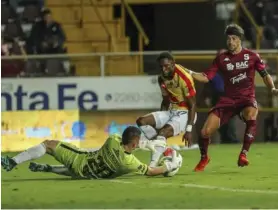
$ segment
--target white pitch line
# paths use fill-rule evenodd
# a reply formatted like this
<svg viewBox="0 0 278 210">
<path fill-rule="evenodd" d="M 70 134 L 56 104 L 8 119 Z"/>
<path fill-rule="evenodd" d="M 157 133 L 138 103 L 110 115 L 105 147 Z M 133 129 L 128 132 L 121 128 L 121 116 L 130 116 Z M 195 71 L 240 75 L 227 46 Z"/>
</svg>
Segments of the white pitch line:
<svg viewBox="0 0 278 210">
<path fill-rule="evenodd" d="M 266 194 L 278 194 L 278 191 L 270 190 L 265 190 L 251 189 L 247 189 L 231 188 L 215 186 L 207 185 L 189 184 L 180 184 L 177 186 L 181 186 L 191 188 L 195 188 L 211 190 L 217 190 L 230 192 L 247 193 Z M 136 184 L 138 183 L 127 181 L 115 180 L 111 180 L 111 182 L 126 184 Z M 178 184 L 168 183 L 151 183 L 149 184 L 156 185 L 165 185 L 170 186 L 168 185 L 174 186 Z"/>
<path fill-rule="evenodd" d="M 249 189 L 243 189 L 231 188 L 215 186 L 205 185 L 189 184 L 184 184 L 181 186 L 193 188 L 197 188 L 213 190 L 218 190 L 232 192 L 242 192 L 251 193 L 268 194 L 278 194 L 278 191 L 269 190 L 265 190 Z"/>
<path fill-rule="evenodd" d="M 126 181 L 116 180 L 110 180 L 110 182 L 118 183 L 129 184 L 133 184 L 133 182 Z"/>
</svg>

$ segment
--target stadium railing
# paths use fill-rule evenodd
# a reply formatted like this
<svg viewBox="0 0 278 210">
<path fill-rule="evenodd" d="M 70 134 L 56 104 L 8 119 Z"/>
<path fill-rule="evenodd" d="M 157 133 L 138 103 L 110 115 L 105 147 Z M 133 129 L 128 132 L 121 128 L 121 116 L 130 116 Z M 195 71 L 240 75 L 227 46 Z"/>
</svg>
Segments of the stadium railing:
<svg viewBox="0 0 278 210">
<path fill-rule="evenodd" d="M 108 46 L 109 44 L 108 48 L 110 51 L 114 51 L 112 50 L 115 49 L 115 45 L 113 39 L 113 37 L 110 30 L 108 28 L 105 22 L 102 17 L 97 5 L 96 4 L 94 1 L 90 0 L 89 1 L 91 6 L 93 7 L 96 14 L 105 31 L 108 36 Z M 83 17 L 84 11 L 83 13 L 84 7 L 84 2 L 83 0 L 79 1 L 81 2 L 81 9 L 82 19 L 83 21 Z"/>
<path fill-rule="evenodd" d="M 121 11 L 122 31 L 122 35 L 125 36 L 125 21 L 126 23 L 125 14 L 126 10 L 127 12 L 131 18 L 131 19 L 136 27 L 137 31 L 139 32 L 138 37 L 138 51 L 143 51 L 144 49 L 144 45 L 148 45 L 149 43 L 149 39 L 143 27 L 136 16 L 129 4 L 128 4 L 126 0 L 121 0 Z M 143 70 L 143 59 L 142 55 L 140 55 L 138 56 L 139 62 L 139 69 Z"/>
<path fill-rule="evenodd" d="M 252 24 L 256 31 L 256 48 L 257 50 L 260 49 L 261 42 L 263 35 L 263 31 L 262 27 L 259 26 L 256 22 L 253 16 L 246 6 L 243 0 L 236 0 L 236 4 L 235 15 L 235 22 L 238 23 L 239 15 L 239 11 L 241 8 L 243 12 L 249 20 L 251 24 Z"/>
<path fill-rule="evenodd" d="M 2 55 L 1 60 L 21 60 L 27 63 L 33 60 L 37 61 L 42 60 L 59 59 L 63 61 L 68 61 L 76 67 L 76 76 L 97 76 L 104 77 L 108 76 L 147 75 L 155 75 L 159 74 L 159 70 L 156 64 L 155 60 L 157 56 L 162 51 L 151 51 L 147 52 L 121 52 L 99 53 L 71 54 L 40 55 L 10 56 L 6 57 Z M 195 71 L 201 72 L 209 66 L 216 55 L 216 51 L 172 51 L 177 63 Z M 268 70 L 278 85 L 278 50 L 259 50 L 258 52 L 266 62 L 269 69 Z M 263 107 L 272 107 L 273 105 L 278 103 L 273 101 L 274 99 L 270 93 L 268 93 L 260 76 L 256 76 L 256 80 L 255 82 L 257 90 L 256 89 L 259 104 Z M 143 71 L 139 72 L 134 61 L 138 60 L 138 56 L 144 57 L 144 66 Z M 203 89 L 200 83 L 196 83 L 198 89 Z M 128 57 L 134 60 L 123 60 Z M 276 102 L 278 99 L 275 99 Z"/>
<path fill-rule="evenodd" d="M 86 72 L 81 72 L 85 74 L 78 74 L 79 72 L 78 65 L 77 68 L 77 76 L 105 76 L 124 75 L 125 73 L 129 75 L 140 74 L 156 74 L 160 72 L 156 67 L 155 60 L 157 55 L 158 55 L 163 51 L 146 51 L 144 52 L 116 52 L 94 53 L 63 54 L 34 55 L 21 55 L 5 56 L 1 56 L 1 60 L 22 60 L 26 61 L 35 60 L 58 59 L 71 61 L 74 64 L 82 61 L 84 65 L 88 64 L 88 68 Z M 208 67 L 211 63 L 215 56 L 217 51 L 212 50 L 210 51 L 171 51 L 175 58 L 177 63 L 183 64 L 185 67 L 193 69 L 197 71 L 201 71 Z M 114 74 L 109 72 L 109 68 L 113 67 L 113 63 L 108 63 L 113 59 L 120 59 L 127 56 L 133 57 L 144 56 L 144 67 L 143 71 L 139 72 L 129 69 L 129 66 L 125 66 L 123 71 L 117 73 L 117 70 L 114 70 Z M 268 50 L 257 50 L 257 51 L 265 61 L 270 68 L 269 72 L 273 75 L 276 75 L 278 78 L 278 50 L 274 49 Z M 94 66 L 90 66 L 93 62 Z M 118 67 L 115 64 L 114 67 Z"/>
</svg>

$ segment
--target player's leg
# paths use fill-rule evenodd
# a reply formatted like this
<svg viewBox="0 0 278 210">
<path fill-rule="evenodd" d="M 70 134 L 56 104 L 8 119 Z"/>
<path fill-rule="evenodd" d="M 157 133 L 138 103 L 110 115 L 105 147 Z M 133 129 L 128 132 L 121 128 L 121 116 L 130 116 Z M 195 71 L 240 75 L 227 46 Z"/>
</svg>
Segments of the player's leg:
<svg viewBox="0 0 278 210">
<path fill-rule="evenodd" d="M 188 118 L 188 112 L 186 111 L 173 111 L 170 116 L 169 120 L 162 128 L 158 130 L 158 134 L 155 140 L 152 141 L 150 145 L 155 145 L 151 148 L 153 151 L 150 166 L 152 167 L 156 166 L 160 156 L 165 151 L 166 147 L 166 139 L 178 135 L 185 130 Z M 196 118 L 195 121 L 196 123 Z"/>
<path fill-rule="evenodd" d="M 159 112 L 154 112 L 138 118 L 136 121 L 136 123 L 141 130 L 144 134 L 146 138 L 150 140 L 157 136 L 157 130 L 163 127 L 168 120 L 170 119 L 170 115 L 168 111 L 157 111 Z"/>
<path fill-rule="evenodd" d="M 159 145 L 157 146 L 160 147 L 161 143 L 164 143 L 160 141 L 162 140 L 155 139 L 157 137 L 157 131 L 160 129 L 169 121 L 170 117 L 170 112 L 168 111 L 157 111 L 159 112 L 154 112 L 139 118 L 138 118 L 136 122 L 142 132 L 142 134 L 139 145 L 140 148 L 147 148 L 151 149 L 151 146 L 154 146 L 154 143 Z M 154 140 L 154 139 L 157 141 L 151 141 L 149 140 Z"/>
<path fill-rule="evenodd" d="M 236 134 L 236 118 L 234 117 L 230 119 L 227 124 L 224 125 L 219 128 L 219 132 L 221 140 L 221 143 L 239 143 L 239 141 Z"/>
<path fill-rule="evenodd" d="M 246 156 L 247 156 L 247 152 L 249 151 L 250 147 L 253 142 L 255 138 L 256 132 L 256 121 L 258 113 L 258 109 L 256 107 L 252 106 L 248 106 L 243 109 L 242 114 L 243 120 L 245 121 L 246 125 L 246 129 L 245 129 L 243 145 L 239 156 L 238 162 L 238 166 L 243 167 L 243 166 L 247 166 L 249 163 L 249 162 Z"/>
<path fill-rule="evenodd" d="M 198 142 L 201 155 L 201 159 L 195 168 L 194 171 L 203 171 L 208 163 L 209 163 L 210 159 L 208 155 L 208 147 L 210 142 L 210 138 L 217 130 L 220 126 L 220 121 L 219 112 L 218 114 L 216 113 L 220 111 L 218 110 L 214 110 L 214 111 L 210 113 L 201 131 L 201 134 Z"/>
<path fill-rule="evenodd" d="M 3 168 L 7 171 L 10 171 L 17 165 L 30 160 L 36 159 L 41 157 L 47 153 L 51 155 L 53 154 L 53 152 L 58 144 L 59 142 L 60 141 L 52 140 L 45 140 L 45 141 L 38 145 L 32 147 L 20 153 L 12 158 L 5 156 L 1 157 L 1 164 Z"/>
<path fill-rule="evenodd" d="M 69 143 L 64 142 L 60 142 L 55 149 L 53 153 L 53 155 L 57 161 L 61 163 L 72 172 L 72 176 L 79 177 L 83 176 L 83 170 L 87 162 L 88 151 L 83 149 L 79 149 L 79 148 Z"/>
<path fill-rule="evenodd" d="M 33 172 L 47 172 L 54 173 L 60 175 L 68 176 L 72 176 L 73 174 L 68 168 L 63 165 L 55 165 L 43 164 L 32 162 L 31 162 L 29 166 L 29 169 Z"/>
<path fill-rule="evenodd" d="M 153 140 L 148 143 L 147 146 L 151 151 L 151 161 L 149 165 L 151 167 L 156 167 L 160 157 L 163 152 L 165 151 L 166 147 L 167 144 L 166 139 L 171 137 L 174 135 L 174 131 L 172 126 L 168 124 L 167 123 L 164 127 L 159 130 L 156 139 Z"/>
</svg>

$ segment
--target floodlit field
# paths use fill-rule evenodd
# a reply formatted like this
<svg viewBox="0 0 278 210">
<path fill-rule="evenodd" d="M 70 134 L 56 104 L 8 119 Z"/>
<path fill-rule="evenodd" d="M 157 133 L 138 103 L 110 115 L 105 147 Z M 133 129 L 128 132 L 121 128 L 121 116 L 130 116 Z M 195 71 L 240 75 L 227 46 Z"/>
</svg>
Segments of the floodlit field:
<svg viewBox="0 0 278 210">
<path fill-rule="evenodd" d="M 69 178 L 47 173 L 34 173 L 28 171 L 28 163 L 22 165 L 13 171 L 8 173 L 2 170 L 2 208 L 120 208 L 233 208 L 278 208 L 278 144 L 254 144 L 249 155 L 251 165 L 245 168 L 238 168 L 236 164 L 239 150 L 241 145 L 214 145 L 210 147 L 211 161 L 206 171 L 202 173 L 194 173 L 192 170 L 199 159 L 199 152 L 195 150 L 182 152 L 184 159 L 183 167 L 175 177 L 167 178 L 160 176 L 153 178 L 135 175 L 131 175 L 112 180 L 72 180 Z M 141 160 L 147 162 L 150 153 L 138 151 L 136 153 Z M 40 162 L 57 163 L 52 157 L 45 157 L 37 161 Z"/>
</svg>

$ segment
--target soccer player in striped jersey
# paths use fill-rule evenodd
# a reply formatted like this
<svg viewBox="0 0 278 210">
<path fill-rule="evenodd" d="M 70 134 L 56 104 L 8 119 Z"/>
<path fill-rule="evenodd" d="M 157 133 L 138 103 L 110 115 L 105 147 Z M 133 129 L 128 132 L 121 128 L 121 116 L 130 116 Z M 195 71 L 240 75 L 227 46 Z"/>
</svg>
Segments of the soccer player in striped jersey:
<svg viewBox="0 0 278 210">
<path fill-rule="evenodd" d="M 152 154 L 151 161 L 149 165 L 151 168 L 156 166 L 160 156 L 164 152 L 166 145 L 166 139 L 178 135 L 182 132 L 185 132 L 182 138 L 182 140 L 190 145 L 192 140 L 192 128 L 195 123 L 197 118 L 196 109 L 196 102 L 195 98 L 196 92 L 192 76 L 180 65 L 176 64 L 172 54 L 165 52 L 160 54 L 157 60 L 161 70 L 161 74 L 158 79 L 159 84 L 163 98 L 160 111 L 154 112 L 138 118 L 136 122 L 139 127 L 142 131 L 144 135 L 141 139 L 140 146 L 142 148 L 148 148 L 152 150 Z"/>
</svg>

